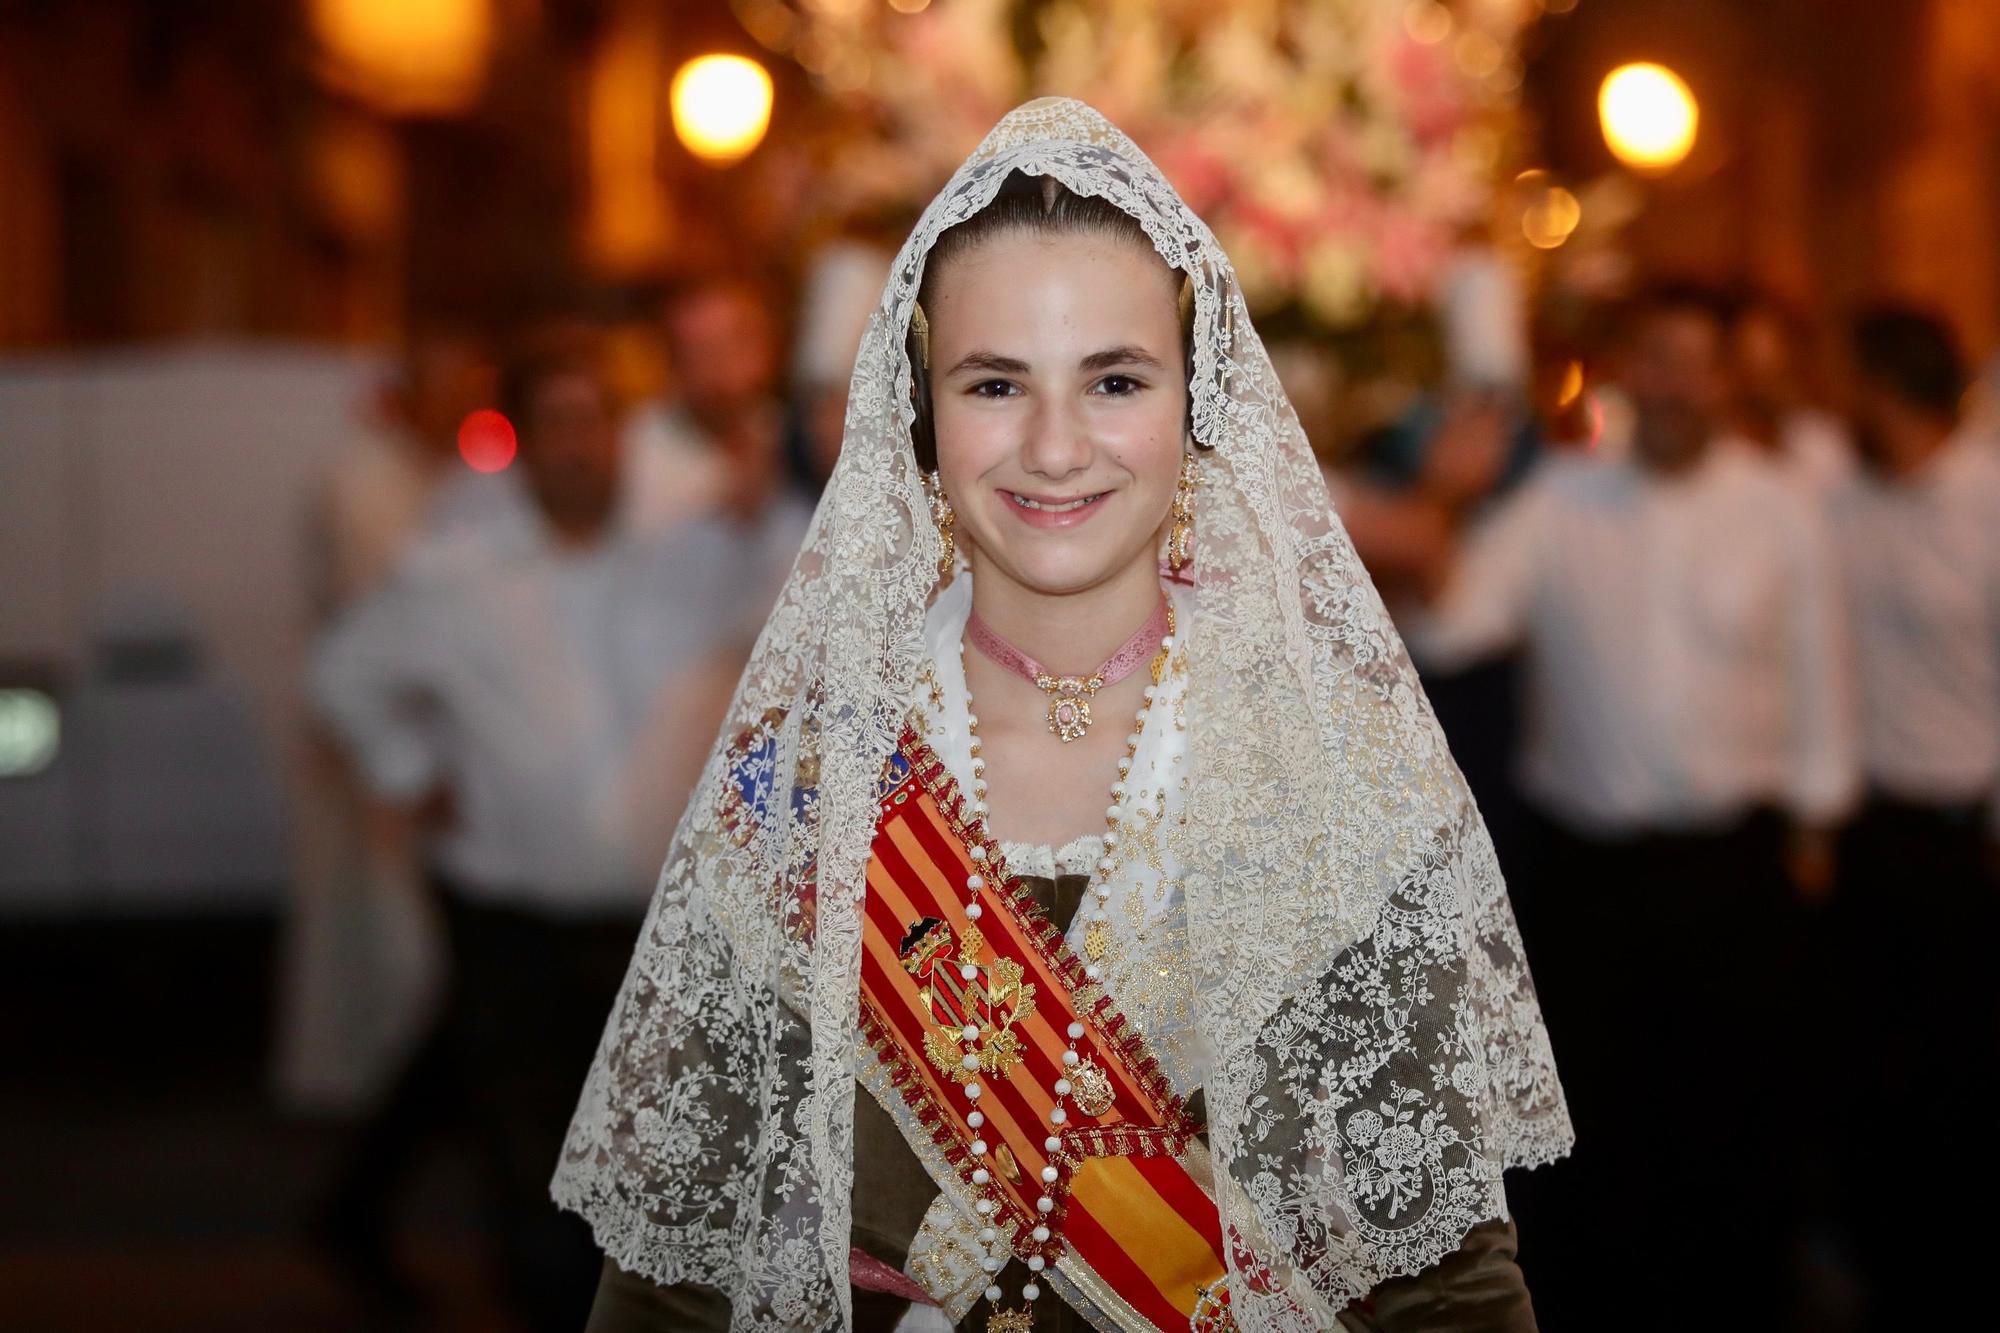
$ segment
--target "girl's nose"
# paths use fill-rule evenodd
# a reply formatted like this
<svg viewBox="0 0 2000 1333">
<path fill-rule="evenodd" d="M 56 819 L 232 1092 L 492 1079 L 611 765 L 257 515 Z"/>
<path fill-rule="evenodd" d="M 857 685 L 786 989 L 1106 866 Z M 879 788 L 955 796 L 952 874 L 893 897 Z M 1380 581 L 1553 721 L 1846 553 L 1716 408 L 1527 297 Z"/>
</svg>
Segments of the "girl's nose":
<svg viewBox="0 0 2000 1333">
<path fill-rule="evenodd" d="M 1085 426 L 1073 408 L 1060 403 L 1046 403 L 1027 421 L 1029 435 L 1022 445 L 1021 454 L 1025 469 L 1033 475 L 1057 482 L 1083 469 L 1090 463 L 1091 447 Z"/>
</svg>

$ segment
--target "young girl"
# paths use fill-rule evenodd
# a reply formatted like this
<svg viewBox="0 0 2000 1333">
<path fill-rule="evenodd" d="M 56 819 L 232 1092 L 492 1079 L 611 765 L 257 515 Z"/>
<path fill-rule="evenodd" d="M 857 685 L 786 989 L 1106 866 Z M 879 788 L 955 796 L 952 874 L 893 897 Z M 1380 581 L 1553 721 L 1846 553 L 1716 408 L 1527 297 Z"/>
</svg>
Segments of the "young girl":
<svg viewBox="0 0 2000 1333">
<path fill-rule="evenodd" d="M 842 454 L 801 557 L 747 670 L 727 729 L 681 826 L 554 1182 L 557 1200 L 588 1217 L 609 1257 L 592 1329 L 1151 1329 L 1532 1328 L 1500 1175 L 1568 1150 L 1569 1119 L 1489 839 L 1346 535 L 1213 236 L 1130 141 L 1081 103 L 1045 98 L 1009 114 L 934 200 L 899 257 L 856 364 Z"/>
</svg>

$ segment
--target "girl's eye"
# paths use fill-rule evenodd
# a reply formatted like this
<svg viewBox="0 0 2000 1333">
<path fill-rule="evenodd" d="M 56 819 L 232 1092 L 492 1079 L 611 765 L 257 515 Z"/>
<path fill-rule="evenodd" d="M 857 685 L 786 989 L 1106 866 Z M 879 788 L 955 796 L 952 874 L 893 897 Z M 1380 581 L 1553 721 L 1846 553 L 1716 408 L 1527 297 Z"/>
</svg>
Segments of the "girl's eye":
<svg viewBox="0 0 2000 1333">
<path fill-rule="evenodd" d="M 1015 386 L 1008 381 L 1000 380 L 989 380 L 979 382 L 971 386 L 969 391 L 973 396 L 991 398 L 1010 396 L 1015 390 Z"/>
<path fill-rule="evenodd" d="M 1110 375 L 1099 381 L 1098 389 L 1109 396 L 1129 396 L 1143 387 L 1140 382 L 1132 377 L 1123 375 Z"/>
</svg>

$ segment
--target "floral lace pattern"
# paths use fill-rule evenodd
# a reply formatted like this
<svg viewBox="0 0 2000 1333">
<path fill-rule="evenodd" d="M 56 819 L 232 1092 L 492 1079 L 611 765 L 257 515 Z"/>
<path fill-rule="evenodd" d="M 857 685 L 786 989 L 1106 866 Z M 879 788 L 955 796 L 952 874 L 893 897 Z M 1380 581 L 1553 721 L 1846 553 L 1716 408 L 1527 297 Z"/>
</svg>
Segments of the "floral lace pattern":
<svg viewBox="0 0 2000 1333">
<path fill-rule="evenodd" d="M 848 1265 L 861 909 L 880 776 L 913 699 L 940 551 L 910 444 L 910 376 L 903 336 L 927 255 L 939 234 L 984 207 L 1011 171 L 1050 176 L 1119 205 L 1196 285 L 1192 420 L 1201 451 L 1186 689 L 1173 715 L 1187 733 L 1184 810 L 1166 835 L 1183 897 L 1191 1021 L 1208 1053 L 1207 1106 L 1236 1322 L 1245 1330 L 1331 1328 L 1333 1312 L 1383 1279 L 1435 1264 L 1478 1222 L 1506 1214 L 1501 1169 L 1549 1160 L 1570 1146 L 1569 1118 L 1492 847 L 1386 614 L 1331 507 L 1319 471 L 1212 235 L 1131 142 L 1080 102 L 1042 98 L 1006 117 L 927 209 L 899 256 L 856 359 L 840 459 L 795 568 L 745 670 L 724 732 L 677 832 L 627 978 L 586 1085 L 552 1184 L 558 1202 L 583 1214 L 619 1265 L 662 1282 L 703 1281 L 729 1294 L 734 1330 L 851 1328 Z"/>
</svg>

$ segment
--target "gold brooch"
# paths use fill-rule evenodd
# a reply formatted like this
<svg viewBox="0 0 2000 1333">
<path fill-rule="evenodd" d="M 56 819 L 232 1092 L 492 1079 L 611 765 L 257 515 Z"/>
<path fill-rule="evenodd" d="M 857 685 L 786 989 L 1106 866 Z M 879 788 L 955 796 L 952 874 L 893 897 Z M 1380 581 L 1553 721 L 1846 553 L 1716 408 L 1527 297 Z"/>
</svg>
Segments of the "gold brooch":
<svg viewBox="0 0 2000 1333">
<path fill-rule="evenodd" d="M 1101 1116 L 1110 1109 L 1114 1099 L 1111 1083 L 1105 1071 L 1093 1062 L 1087 1060 L 1067 1074 L 1072 1090 L 1072 1097 L 1079 1111 L 1091 1117 Z"/>
<path fill-rule="evenodd" d="M 1055 677 L 1044 674 L 1036 677 L 1034 682 L 1048 697 L 1047 722 L 1049 730 L 1065 743 L 1078 739 L 1086 734 L 1092 722 L 1090 699 L 1104 683 L 1100 677 L 1084 678 L 1071 676 Z"/>
</svg>

